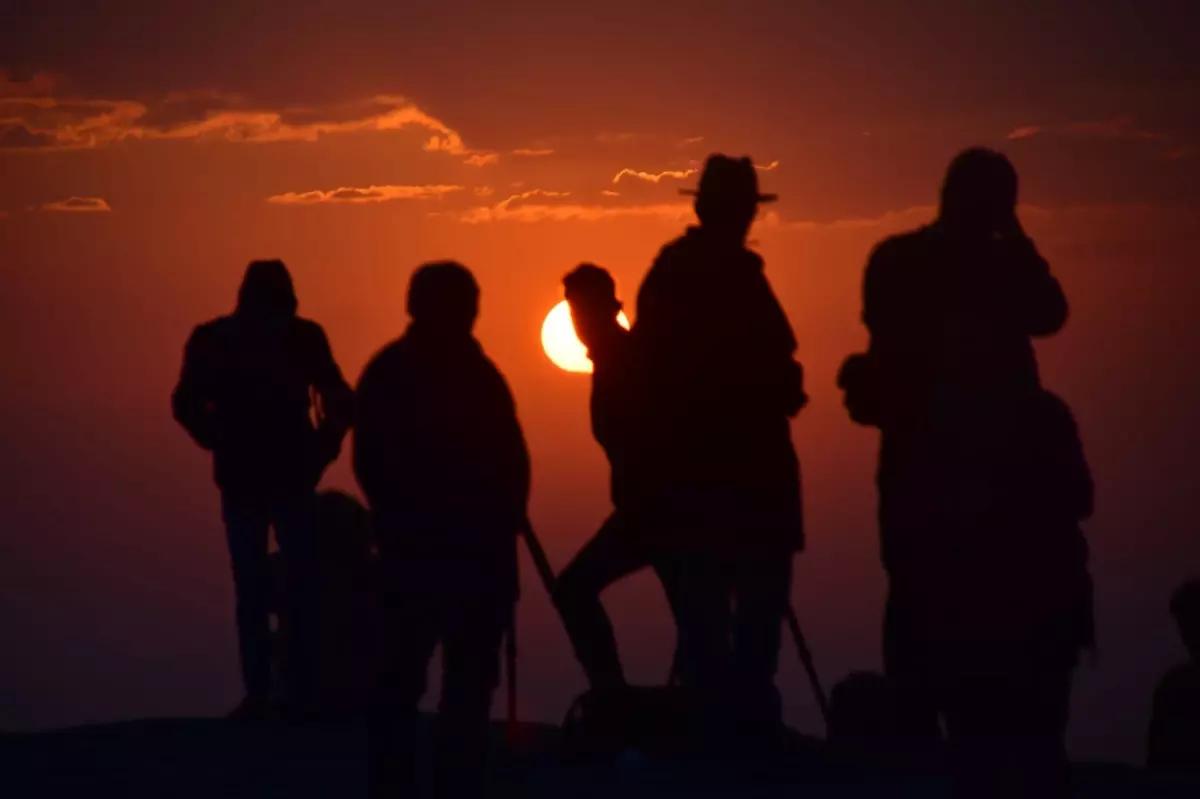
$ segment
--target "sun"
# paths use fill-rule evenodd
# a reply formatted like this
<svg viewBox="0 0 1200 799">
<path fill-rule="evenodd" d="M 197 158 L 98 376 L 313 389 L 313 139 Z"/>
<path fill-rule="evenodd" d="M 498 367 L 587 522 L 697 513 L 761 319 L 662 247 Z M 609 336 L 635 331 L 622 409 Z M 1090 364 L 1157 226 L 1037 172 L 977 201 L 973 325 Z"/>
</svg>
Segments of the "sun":
<svg viewBox="0 0 1200 799">
<path fill-rule="evenodd" d="M 591 373 L 594 367 L 587 355 L 587 350 L 577 337 L 573 324 L 568 303 L 563 299 L 547 315 L 541 329 L 541 341 L 546 354 L 554 364 L 565 371 L 579 373 Z M 626 329 L 630 329 L 630 324 L 624 312 L 620 311 L 617 318 L 618 323 Z"/>
</svg>

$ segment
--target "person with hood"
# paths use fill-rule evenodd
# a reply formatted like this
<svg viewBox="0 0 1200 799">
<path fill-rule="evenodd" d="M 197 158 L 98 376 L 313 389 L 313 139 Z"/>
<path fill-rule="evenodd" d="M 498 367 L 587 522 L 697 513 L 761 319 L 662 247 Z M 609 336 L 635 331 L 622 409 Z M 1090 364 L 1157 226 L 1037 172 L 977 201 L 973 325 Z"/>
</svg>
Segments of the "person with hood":
<svg viewBox="0 0 1200 799">
<path fill-rule="evenodd" d="M 384 602 L 379 676 L 369 735 L 370 786 L 374 796 L 414 796 L 418 778 L 418 704 L 425 691 L 427 667 L 438 643 L 442 643 L 442 691 L 435 731 L 433 784 L 436 796 L 472 797 L 483 791 L 491 698 L 500 678 L 500 646 L 512 623 L 518 593 L 517 538 L 526 527 L 531 465 L 514 402 L 506 381 L 472 334 L 479 308 L 479 288 L 472 274 L 460 263 L 444 262 L 422 265 L 411 278 L 406 305 L 411 321 L 403 335 L 375 354 L 359 380 L 353 468 L 371 510 L 381 560 Z"/>
<path fill-rule="evenodd" d="M 288 601 L 294 617 L 312 617 L 317 600 L 303 576 L 315 568 L 316 537 L 312 524 L 315 489 L 325 469 L 337 456 L 350 423 L 352 392 L 335 361 L 322 326 L 297 315 L 298 304 L 290 274 L 281 260 L 254 261 L 246 269 L 234 312 L 196 327 L 186 343 L 181 374 L 172 396 L 173 415 L 202 449 L 211 452 L 233 571 L 242 680 L 246 696 L 232 714 L 238 718 L 260 718 L 269 712 L 271 645 L 269 622 L 270 572 L 267 541 L 271 527 L 293 579 Z M 297 695 L 304 696 L 304 658 L 299 658 Z"/>
</svg>

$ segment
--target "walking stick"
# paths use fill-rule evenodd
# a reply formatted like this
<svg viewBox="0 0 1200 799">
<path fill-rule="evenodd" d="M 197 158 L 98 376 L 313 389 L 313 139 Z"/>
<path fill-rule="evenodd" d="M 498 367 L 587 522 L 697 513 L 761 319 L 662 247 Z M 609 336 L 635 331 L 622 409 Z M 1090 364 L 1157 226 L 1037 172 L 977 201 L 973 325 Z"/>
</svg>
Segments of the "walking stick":
<svg viewBox="0 0 1200 799">
<path fill-rule="evenodd" d="M 786 612 L 786 622 L 793 637 L 800 660 L 804 667 L 813 689 L 822 717 L 827 729 L 829 722 L 829 714 L 828 701 L 817 672 L 812 654 L 808 647 L 793 606 L 789 602 Z"/>
<path fill-rule="evenodd" d="M 551 566 L 548 558 L 530 522 L 526 519 L 523 532 L 534 565 L 546 589 L 553 599 L 555 592 L 557 579 Z"/>
<path fill-rule="evenodd" d="M 517 713 L 517 672 L 516 613 L 515 607 L 506 640 L 508 722 L 509 742 L 515 742 L 519 733 L 519 721 Z M 526 518 L 523 533 L 535 568 L 548 593 L 553 597 L 556 585 L 556 578 L 545 551 L 536 535 L 530 522 Z"/>
</svg>

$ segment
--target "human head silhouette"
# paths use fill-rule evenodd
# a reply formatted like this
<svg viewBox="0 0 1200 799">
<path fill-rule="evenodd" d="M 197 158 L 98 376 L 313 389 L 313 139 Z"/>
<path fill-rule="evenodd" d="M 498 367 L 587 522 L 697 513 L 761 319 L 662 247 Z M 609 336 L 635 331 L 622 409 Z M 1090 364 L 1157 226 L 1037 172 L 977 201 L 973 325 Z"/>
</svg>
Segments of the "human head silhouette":
<svg viewBox="0 0 1200 799">
<path fill-rule="evenodd" d="M 446 261 L 425 264 L 417 269 L 410 280 L 407 298 L 407 311 L 414 324 L 424 330 L 448 336 L 470 336 L 478 314 L 479 287 L 470 271 L 458 262 Z"/>
<path fill-rule="evenodd" d="M 565 297 L 570 307 L 573 325 L 582 343 L 591 350 L 599 341 L 605 330 L 610 330 L 622 308 L 622 303 L 617 299 L 615 283 L 611 275 L 604 269 L 588 262 L 578 266 L 564 277 L 563 281 Z"/>
<path fill-rule="evenodd" d="M 735 158 L 721 154 L 713 154 L 707 159 L 697 188 L 693 190 L 682 190 L 683 194 L 695 196 L 694 206 L 696 214 L 703 228 L 727 233 L 743 242 L 757 213 L 759 203 L 775 202 L 777 195 L 759 193 L 757 172 L 749 156 Z"/>
<path fill-rule="evenodd" d="M 1187 581 L 1176 590 L 1172 597 L 1170 609 L 1184 644 L 1193 659 L 1200 661 L 1200 577 Z"/>
<path fill-rule="evenodd" d="M 238 294 L 237 309 L 239 313 L 253 315 L 276 315 L 291 316 L 295 315 L 298 305 L 291 276 L 283 262 L 277 259 L 253 261 L 246 269 Z"/>
<path fill-rule="evenodd" d="M 939 218 L 946 226 L 957 232 L 979 235 L 989 235 L 1006 229 L 1014 218 L 1018 193 L 1018 178 L 1016 170 L 1006 156 L 996 151 L 984 148 L 971 148 L 958 154 L 949 165 L 942 186 Z"/>
</svg>

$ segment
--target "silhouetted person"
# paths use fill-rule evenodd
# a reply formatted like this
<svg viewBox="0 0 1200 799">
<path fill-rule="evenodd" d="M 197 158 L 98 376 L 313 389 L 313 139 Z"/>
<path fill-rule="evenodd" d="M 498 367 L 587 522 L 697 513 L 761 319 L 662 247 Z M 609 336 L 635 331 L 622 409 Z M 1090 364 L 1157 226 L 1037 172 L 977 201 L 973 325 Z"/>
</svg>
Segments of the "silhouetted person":
<svg viewBox="0 0 1200 799">
<path fill-rule="evenodd" d="M 378 610 L 379 566 L 372 552 L 373 538 L 368 511 L 357 499 L 341 491 L 329 490 L 318 493 L 314 509 L 318 543 L 316 568 L 306 577 L 313 582 L 303 589 L 317 592 L 322 601 L 313 618 L 292 620 L 283 601 L 289 585 L 286 565 L 275 552 L 272 558 L 274 593 L 271 609 L 278 619 L 276 667 L 287 676 L 296 658 L 292 639 L 312 639 L 315 651 L 310 700 L 313 714 L 329 718 L 342 717 L 365 710 L 371 697 L 368 688 L 375 672 L 373 657 Z M 297 623 L 313 625 L 311 630 L 295 630 Z"/>
<path fill-rule="evenodd" d="M 341 491 L 325 491 L 318 494 L 317 514 L 322 550 L 323 601 L 321 611 L 318 704 L 325 713 L 340 716 L 365 710 L 371 699 L 369 687 L 376 671 L 373 654 L 376 637 L 380 582 L 377 559 L 373 554 L 373 534 L 369 512 L 357 499 Z"/>
<path fill-rule="evenodd" d="M 590 404 L 593 435 L 605 451 L 611 466 L 611 498 L 615 511 L 557 578 L 555 600 L 577 657 L 593 689 L 595 702 L 604 705 L 606 713 L 619 714 L 626 683 L 611 623 L 598 597 L 607 586 L 644 567 L 655 566 L 666 587 L 670 584 L 669 571 L 663 563 L 662 543 L 647 504 L 652 498 L 651 476 L 640 471 L 643 464 L 639 449 L 644 438 L 638 408 L 646 400 L 637 383 L 630 333 L 617 322 L 622 306 L 616 295 L 615 284 L 607 270 L 585 263 L 567 275 L 563 282 L 575 329 L 594 366 Z M 668 602 L 674 597 L 668 587 Z"/>
<path fill-rule="evenodd" d="M 713 155 L 706 162 L 693 203 L 700 223 L 662 249 L 640 287 L 633 338 L 648 409 L 646 467 L 662 478 L 656 488 L 680 567 L 676 608 L 680 631 L 681 677 L 716 709 L 734 713 L 750 728 L 772 729 L 780 723 L 779 697 L 775 688 L 782 620 L 789 598 L 793 556 L 803 545 L 798 461 L 791 441 L 789 421 L 806 403 L 792 328 L 766 277 L 761 257 L 746 247 L 746 237 L 760 204 L 776 197 L 759 193 L 756 171 L 749 159 Z"/>
<path fill-rule="evenodd" d="M 1008 752 L 1032 793 L 1058 795 L 1067 789 L 1062 742 L 1071 677 L 1080 648 L 1091 644 L 1091 589 L 1080 522 L 1091 513 L 1091 480 L 1069 409 L 1041 386 L 1031 338 L 1055 333 L 1066 321 L 1067 304 L 1060 286 L 1016 219 L 1017 173 L 1003 155 L 978 148 L 961 153 L 947 170 L 938 220 L 916 231 L 886 240 L 874 250 L 865 273 L 863 318 L 871 334 L 869 351 L 849 359 L 838 376 L 853 420 L 882 429 L 878 478 L 882 558 L 890 580 L 884 638 L 885 668 L 900 688 L 909 741 L 927 751 L 938 744 L 938 712 L 943 712 L 965 792 L 972 796 L 996 786 L 997 762 Z"/>
<path fill-rule="evenodd" d="M 311 617 L 318 599 L 307 584 L 317 560 L 313 513 L 314 492 L 324 470 L 338 455 L 348 424 L 352 393 L 335 362 L 324 331 L 317 323 L 297 316 L 297 302 L 290 276 L 281 261 L 257 261 L 247 267 L 234 313 L 196 327 L 186 345 L 182 372 L 172 397 L 174 416 L 200 446 L 213 453 L 215 480 L 220 490 L 236 593 L 238 634 L 245 698 L 233 715 L 258 718 L 268 710 L 270 663 L 268 535 L 271 527 L 292 575 L 289 609 L 294 617 Z M 312 649 L 298 664 L 295 695 L 304 696 Z"/>
<path fill-rule="evenodd" d="M 375 795 L 412 795 L 417 784 L 416 739 L 418 704 L 425 690 L 427 668 L 437 643 L 443 644 L 443 683 L 435 737 L 434 785 L 437 796 L 476 796 L 482 789 L 491 698 L 499 679 L 500 645 L 511 623 L 518 594 L 517 537 L 525 524 L 531 467 L 514 403 L 505 380 L 472 335 L 480 292 L 469 270 L 452 262 L 421 266 L 411 279 L 407 302 L 411 323 L 403 335 L 380 351 L 366 367 L 359 383 L 354 459 L 354 470 L 371 508 L 384 573 L 385 623 L 379 693 L 371 727 L 371 781 Z"/>
<path fill-rule="evenodd" d="M 1147 749 L 1147 764 L 1150 768 L 1200 775 L 1200 580 L 1193 579 L 1181 586 L 1174 594 L 1170 608 L 1189 657 L 1188 661 L 1169 670 L 1158 682 L 1154 694 Z"/>
</svg>

